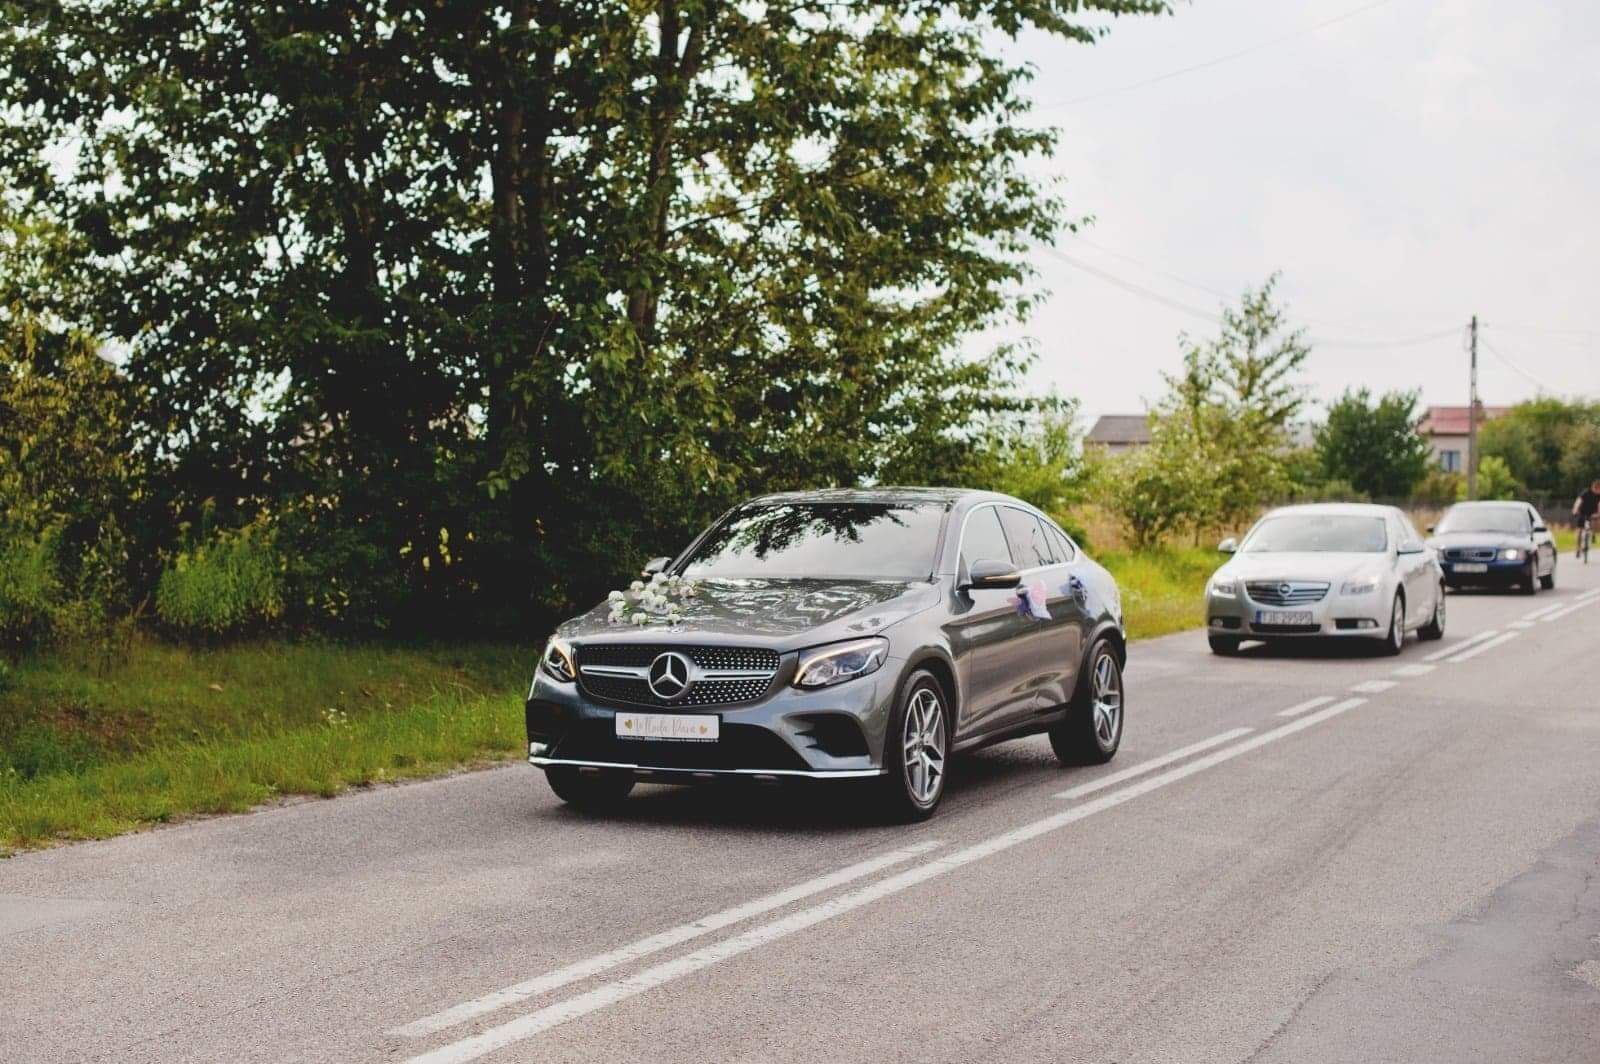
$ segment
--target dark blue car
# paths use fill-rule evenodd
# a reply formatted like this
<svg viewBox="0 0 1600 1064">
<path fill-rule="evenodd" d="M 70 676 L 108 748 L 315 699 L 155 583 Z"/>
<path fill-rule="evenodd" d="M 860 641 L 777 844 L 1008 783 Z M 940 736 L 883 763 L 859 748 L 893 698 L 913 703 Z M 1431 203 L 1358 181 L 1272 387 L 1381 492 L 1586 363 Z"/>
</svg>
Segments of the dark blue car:
<svg viewBox="0 0 1600 1064">
<path fill-rule="evenodd" d="M 1557 552 L 1553 536 L 1534 506 L 1525 502 L 1464 502 L 1451 507 L 1437 525 L 1430 529 L 1429 546 L 1435 549 L 1448 586 L 1516 587 L 1525 594 L 1536 594 L 1539 588 L 1554 589 L 1556 576 Z"/>
</svg>

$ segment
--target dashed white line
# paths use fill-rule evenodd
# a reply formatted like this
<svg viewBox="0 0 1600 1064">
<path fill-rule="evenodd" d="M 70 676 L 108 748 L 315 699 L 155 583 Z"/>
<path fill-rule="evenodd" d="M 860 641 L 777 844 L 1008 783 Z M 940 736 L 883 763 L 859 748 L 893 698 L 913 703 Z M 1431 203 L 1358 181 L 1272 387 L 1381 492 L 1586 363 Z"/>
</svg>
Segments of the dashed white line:
<svg viewBox="0 0 1600 1064">
<path fill-rule="evenodd" d="M 1367 694 L 1379 694 L 1397 686 L 1397 681 L 1379 679 L 1375 679 L 1356 684 L 1349 689 L 1352 693 Z"/>
<path fill-rule="evenodd" d="M 1076 799 L 1150 772 L 1250 733 L 1255 729 L 1247 727 L 1240 727 L 1217 735 L 1079 786 L 1058 793 L 1053 796 L 1059 799 Z"/>
<path fill-rule="evenodd" d="M 1530 620 L 1519 620 L 1510 623 L 1508 627 L 1514 629 L 1524 630 L 1536 627 L 1536 621 Z"/>
<path fill-rule="evenodd" d="M 591 1013 L 920 884 L 944 874 L 1115 807 L 1315 725 L 1365 703 L 1363 698 L 1345 700 L 1121 789 L 928 862 L 685 955 L 615 981 L 411 1058 L 408 1064 L 460 1064 L 537 1035 L 556 1026 Z"/>
<path fill-rule="evenodd" d="M 1476 644 L 1492 638 L 1499 634 L 1497 630 L 1491 629 L 1486 631 L 1478 633 L 1467 639 L 1427 655 L 1422 659 L 1426 662 L 1436 662 L 1452 656 L 1465 649 Z"/>
<path fill-rule="evenodd" d="M 1448 659 L 1449 664 L 1461 663 L 1494 649 L 1520 636 L 1521 632 L 1511 631 L 1502 634 L 1492 639 L 1479 643 L 1471 648 Z"/>
<path fill-rule="evenodd" d="M 1406 678 L 1415 678 L 1427 675 L 1436 670 L 1437 666 L 1430 664 L 1408 664 L 1394 669 L 1390 675 Z"/>
<path fill-rule="evenodd" d="M 395 1029 L 389 1033 L 403 1037 L 423 1037 L 602 972 L 798 901 L 871 875 L 921 855 L 941 845 L 939 841 L 927 841 L 897 849 L 751 901 L 647 937 L 621 947 L 479 997 Z"/>
<path fill-rule="evenodd" d="M 1557 603 L 1555 604 L 1542 607 L 1524 615 L 1521 620 L 1531 622 L 1536 621 L 1550 613 L 1563 608 L 1564 603 Z"/>
<path fill-rule="evenodd" d="M 1334 696 L 1319 696 L 1280 711 L 1276 715 L 1280 717 L 1294 717 L 1334 701 Z"/>
<path fill-rule="evenodd" d="M 1548 623 L 1558 621 L 1596 602 L 1596 597 L 1587 597 L 1584 599 L 1580 599 L 1556 612 L 1543 618 L 1544 622 Z"/>
</svg>

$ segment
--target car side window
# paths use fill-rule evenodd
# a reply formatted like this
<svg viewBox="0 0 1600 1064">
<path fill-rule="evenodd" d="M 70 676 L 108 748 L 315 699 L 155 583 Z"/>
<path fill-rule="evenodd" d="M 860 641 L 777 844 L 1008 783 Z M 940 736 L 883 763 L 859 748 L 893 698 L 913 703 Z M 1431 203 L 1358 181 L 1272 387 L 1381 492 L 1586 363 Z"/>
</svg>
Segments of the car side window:
<svg viewBox="0 0 1600 1064">
<path fill-rule="evenodd" d="M 1069 538 L 1057 528 L 1047 522 L 1045 527 L 1056 547 L 1056 552 L 1060 562 L 1069 562 L 1075 560 L 1077 552 L 1075 546 Z"/>
<path fill-rule="evenodd" d="M 961 563 L 963 570 L 970 572 L 971 563 L 982 560 L 992 560 L 1018 564 L 1012 556 L 995 507 L 987 506 L 973 511 L 966 520 L 961 549 Z"/>
<path fill-rule="evenodd" d="M 1046 539 L 1043 527 L 1035 516 L 1025 511 L 1012 507 L 1003 507 L 1000 512 L 1000 518 L 1007 538 L 1010 542 L 1014 559 L 1019 567 L 1025 569 L 1054 565 L 1054 554 Z"/>
</svg>

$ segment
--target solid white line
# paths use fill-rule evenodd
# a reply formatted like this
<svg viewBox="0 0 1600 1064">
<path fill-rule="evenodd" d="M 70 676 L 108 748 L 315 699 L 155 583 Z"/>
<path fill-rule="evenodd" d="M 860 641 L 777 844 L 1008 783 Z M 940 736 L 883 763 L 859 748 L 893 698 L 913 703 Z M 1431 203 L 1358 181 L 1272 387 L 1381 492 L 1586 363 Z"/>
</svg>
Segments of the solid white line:
<svg viewBox="0 0 1600 1064">
<path fill-rule="evenodd" d="M 1557 621 L 1588 606 L 1595 604 L 1596 599 L 1590 599 L 1577 601 L 1573 604 L 1565 607 L 1558 612 L 1545 617 L 1543 621 L 1548 623 Z"/>
<path fill-rule="evenodd" d="M 1468 647 L 1494 637 L 1499 634 L 1497 630 L 1491 629 L 1477 634 L 1451 646 L 1425 656 L 1423 660 L 1427 662 L 1435 662 L 1451 656 Z"/>
<path fill-rule="evenodd" d="M 1436 670 L 1437 666 L 1430 664 L 1408 664 L 1394 669 L 1391 675 L 1407 678 L 1414 678 L 1424 676 Z"/>
<path fill-rule="evenodd" d="M 629 944 L 462 1003 L 389 1032 L 402 1037 L 423 1037 L 522 1001 L 776 909 L 815 894 L 858 880 L 923 854 L 943 844 L 937 841 L 927 841 L 898 849 L 740 905 L 652 935 Z"/>
<path fill-rule="evenodd" d="M 1112 808 L 1203 771 L 1329 719 L 1364 703 L 1364 699 L 1349 699 L 1098 798 L 877 881 L 869 885 L 653 967 L 409 1059 L 408 1064 L 459 1064 L 479 1057 L 795 933 Z"/>
<path fill-rule="evenodd" d="M 1490 650 L 1494 649 L 1520 636 L 1521 632 L 1511 631 L 1503 634 L 1494 639 L 1480 643 L 1472 648 L 1449 659 L 1448 664 L 1462 663 Z"/>
<path fill-rule="evenodd" d="M 1533 611 L 1523 616 L 1521 620 L 1530 622 L 1536 621 L 1552 612 L 1562 609 L 1565 604 L 1559 602 L 1553 605 L 1547 605 Z"/>
<path fill-rule="evenodd" d="M 1252 732 L 1253 728 L 1241 727 L 1209 738 L 1123 770 L 1058 793 L 1052 796 L 1059 799 L 1076 799 L 1158 769 L 1192 755 L 1217 746 Z"/>
<path fill-rule="evenodd" d="M 1382 693 L 1396 686 L 1398 681 L 1377 679 L 1355 684 L 1349 689 L 1352 693 L 1365 694 L 1377 694 Z"/>
<path fill-rule="evenodd" d="M 1320 696 L 1280 711 L 1276 715 L 1280 717 L 1294 717 L 1334 701 L 1334 696 Z"/>
<path fill-rule="evenodd" d="M 1514 629 L 1524 630 L 1536 627 L 1536 622 L 1531 620 L 1518 620 L 1510 623 L 1508 627 Z"/>
</svg>

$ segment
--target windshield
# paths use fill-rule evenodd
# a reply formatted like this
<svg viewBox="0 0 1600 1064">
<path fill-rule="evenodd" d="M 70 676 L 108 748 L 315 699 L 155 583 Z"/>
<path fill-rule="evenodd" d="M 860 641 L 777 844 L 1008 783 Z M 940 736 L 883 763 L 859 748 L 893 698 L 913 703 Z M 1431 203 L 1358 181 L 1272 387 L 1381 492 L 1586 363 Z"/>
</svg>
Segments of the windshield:
<svg viewBox="0 0 1600 1064">
<path fill-rule="evenodd" d="M 932 572 L 945 506 L 929 503 L 793 502 L 742 508 L 711 532 L 681 567 L 683 574 L 696 579 L 812 579 L 907 580 L 927 579 Z"/>
<path fill-rule="evenodd" d="M 1437 527 L 1437 533 L 1480 532 L 1507 534 L 1527 534 L 1530 530 L 1530 522 L 1526 510 L 1520 507 L 1482 507 L 1478 506 L 1466 507 L 1457 506 L 1448 511 Z"/>
<path fill-rule="evenodd" d="M 1304 514 L 1268 518 L 1255 528 L 1242 546 L 1242 551 L 1250 553 L 1321 552 L 1335 553 L 1380 553 L 1387 549 L 1387 535 L 1385 521 L 1380 517 L 1315 514 Z"/>
</svg>

